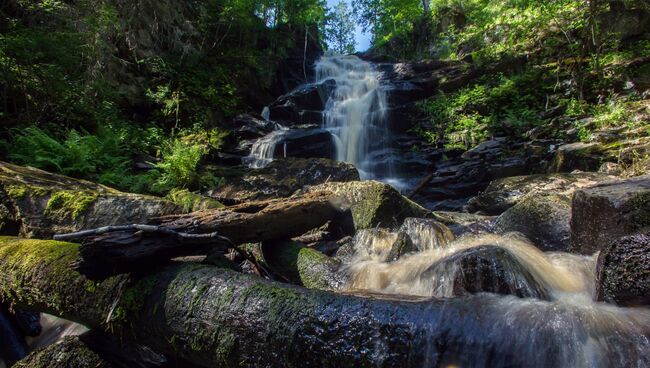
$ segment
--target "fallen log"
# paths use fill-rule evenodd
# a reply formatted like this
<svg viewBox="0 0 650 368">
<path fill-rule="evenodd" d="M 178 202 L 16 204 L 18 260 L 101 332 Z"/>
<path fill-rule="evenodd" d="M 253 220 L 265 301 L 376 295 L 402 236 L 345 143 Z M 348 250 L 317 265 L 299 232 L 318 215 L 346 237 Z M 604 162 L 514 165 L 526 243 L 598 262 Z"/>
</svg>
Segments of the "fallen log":
<svg viewBox="0 0 650 368">
<path fill-rule="evenodd" d="M 344 295 L 272 282 L 207 265 L 187 263 L 171 264 L 144 278 L 127 282 L 122 275 L 95 284 L 68 267 L 70 260 L 77 258 L 78 244 L 0 237 L 0 297 L 6 301 L 59 315 L 137 342 L 164 354 L 177 357 L 200 366 L 331 367 L 363 367 L 490 366 L 531 367 L 601 365 L 643 366 L 650 349 L 645 343 L 650 336 L 644 313 L 625 321 L 628 312 L 605 311 L 609 323 L 601 324 L 599 318 L 592 318 L 593 307 L 580 308 L 566 304 L 530 300 L 520 301 L 484 294 L 452 299 L 381 299 L 371 296 Z M 607 345 L 592 346 L 575 336 L 585 336 L 593 344 L 603 340 Z M 536 349 L 529 348 L 532 340 Z"/>
<path fill-rule="evenodd" d="M 301 235 L 332 220 L 352 223 L 350 212 L 334 194 L 321 192 L 308 194 L 300 197 L 253 202 L 222 209 L 198 211 L 190 214 L 167 216 L 152 220 L 152 224 L 142 225 L 112 226 L 69 234 L 56 235 L 54 239 L 81 242 L 80 259 L 75 263 L 75 267 L 91 279 L 98 280 L 117 274 L 138 271 L 146 271 L 172 258 L 195 254 L 205 254 L 214 249 L 226 249 L 238 244 L 290 238 Z"/>
</svg>

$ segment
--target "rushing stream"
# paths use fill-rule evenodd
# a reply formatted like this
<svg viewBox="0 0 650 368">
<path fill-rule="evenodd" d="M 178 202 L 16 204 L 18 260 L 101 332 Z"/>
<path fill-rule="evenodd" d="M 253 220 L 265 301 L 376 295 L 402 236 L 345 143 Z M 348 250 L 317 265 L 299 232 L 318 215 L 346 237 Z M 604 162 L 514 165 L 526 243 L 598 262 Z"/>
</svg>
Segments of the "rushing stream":
<svg viewBox="0 0 650 368">
<path fill-rule="evenodd" d="M 391 247 L 401 234 L 376 231 L 361 231 L 354 239 L 355 254 L 342 271 L 349 275 L 348 290 L 387 294 L 410 295 L 443 298 L 452 298 L 464 294 L 457 283 L 468 282 L 461 273 L 484 270 L 474 263 L 475 269 L 462 268 L 464 256 L 494 248 L 502 252 L 488 252 L 484 262 L 491 263 L 505 275 L 502 279 L 491 279 L 484 274 L 475 275 L 484 289 L 503 290 L 502 285 L 485 285 L 485 277 L 491 283 L 507 283 L 511 291 L 539 297 L 519 297 L 489 293 L 479 293 L 469 299 L 479 307 L 489 309 L 488 317 L 478 325 L 456 314 L 440 321 L 440 329 L 448 329 L 451 323 L 464 334 L 460 338 L 471 352 L 458 351 L 455 360 L 445 363 L 451 366 L 512 366 L 514 362 L 527 362 L 525 366 L 536 367 L 558 366 L 563 367 L 646 367 L 650 365 L 650 310 L 645 308 L 621 308 L 603 303 L 594 302 L 596 256 L 582 256 L 558 252 L 543 252 L 527 241 L 515 235 L 507 236 L 488 234 L 462 237 L 454 240 L 448 229 L 424 226 L 418 221 L 405 224 L 400 231 L 408 233 L 417 250 L 403 255 L 393 262 L 388 259 Z M 494 356 L 494 351 L 504 351 L 504 356 Z M 467 289 L 474 285 L 459 285 Z M 517 357 L 507 356 L 505 351 Z"/>
</svg>

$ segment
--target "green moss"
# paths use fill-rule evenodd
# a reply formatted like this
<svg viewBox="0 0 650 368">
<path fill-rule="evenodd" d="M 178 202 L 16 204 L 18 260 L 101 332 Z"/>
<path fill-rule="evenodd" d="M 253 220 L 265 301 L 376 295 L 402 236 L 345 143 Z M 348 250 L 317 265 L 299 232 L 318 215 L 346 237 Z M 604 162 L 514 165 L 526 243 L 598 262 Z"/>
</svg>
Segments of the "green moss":
<svg viewBox="0 0 650 368">
<path fill-rule="evenodd" d="M 182 207 L 184 211 L 188 212 L 200 210 L 222 208 L 225 206 L 214 199 L 191 192 L 186 189 L 172 189 L 165 198 Z"/>
<path fill-rule="evenodd" d="M 18 200 L 25 199 L 23 198 L 27 195 L 27 191 L 26 187 L 22 186 L 17 186 L 11 185 L 6 187 L 6 191 L 10 198 L 12 198 Z"/>
<path fill-rule="evenodd" d="M 153 291 L 158 281 L 157 277 L 154 274 L 143 278 L 139 280 L 125 290 L 122 295 L 113 315 L 112 321 L 123 322 L 137 314 L 141 313 L 144 309 L 144 303 Z"/>
<path fill-rule="evenodd" d="M 60 191 L 52 194 L 47 204 L 45 211 L 46 215 L 54 217 L 66 217 L 70 216 L 72 219 L 76 219 L 87 210 L 90 205 L 98 198 L 98 194 L 96 193 L 80 191 Z"/>
</svg>

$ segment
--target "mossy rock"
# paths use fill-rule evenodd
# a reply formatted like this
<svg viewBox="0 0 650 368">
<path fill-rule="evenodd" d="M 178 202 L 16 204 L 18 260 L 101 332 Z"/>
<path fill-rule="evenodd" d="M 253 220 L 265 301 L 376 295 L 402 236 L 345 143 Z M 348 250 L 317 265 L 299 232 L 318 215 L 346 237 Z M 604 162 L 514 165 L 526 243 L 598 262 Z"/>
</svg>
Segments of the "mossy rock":
<svg viewBox="0 0 650 368">
<path fill-rule="evenodd" d="M 613 160 L 613 157 L 609 157 L 606 153 L 606 148 L 600 144 L 596 143 L 587 143 L 577 142 L 560 146 L 556 152 L 550 165 L 548 171 L 549 173 L 570 172 L 575 170 L 586 171 L 597 171 L 601 164 L 606 161 Z"/>
<path fill-rule="evenodd" d="M 16 368 L 68 368 L 72 367 L 77 368 L 109 368 L 114 367 L 90 349 L 81 341 L 79 337 L 67 337 L 62 340 L 52 345 L 36 350 L 24 359 L 13 366 Z"/>
<path fill-rule="evenodd" d="M 192 212 L 202 210 L 222 208 L 225 207 L 222 203 L 212 198 L 201 195 L 190 191 L 186 189 L 174 189 L 168 193 L 168 194 L 165 198 L 182 207 L 183 211 L 188 212 Z"/>
<path fill-rule="evenodd" d="M 544 251 L 566 251 L 570 245 L 571 198 L 567 196 L 558 194 L 551 194 L 531 193 L 516 205 L 505 212 L 495 220 L 495 226 L 496 230 L 503 233 L 514 232 L 522 233 L 528 238 L 539 248 Z"/>
<path fill-rule="evenodd" d="M 343 183 L 328 183 L 307 188 L 308 192 L 328 191 L 340 196 L 347 201 L 350 206 L 356 230 L 372 228 L 380 226 L 386 228 L 398 228 L 406 218 L 411 217 L 427 218 L 432 216 L 431 212 L 403 196 L 395 189 L 387 184 L 375 181 L 355 181 Z"/>
<path fill-rule="evenodd" d="M 311 186 L 329 182 L 345 182 L 359 180 L 358 171 L 351 164 L 320 158 L 303 159 L 299 158 L 274 159 L 267 167 L 260 169 L 252 169 L 244 174 L 239 178 L 228 179 L 225 185 L 208 192 L 209 196 L 228 204 L 279 197 L 288 197 L 305 186 Z"/>
<path fill-rule="evenodd" d="M 57 233 L 65 233 L 104 226 L 147 222 L 154 217 L 185 212 L 181 206 L 160 198 L 121 192 L 111 188 L 90 182 L 50 173 L 30 167 L 23 167 L 0 162 L 0 234 L 30 237 L 48 238 Z"/>
</svg>

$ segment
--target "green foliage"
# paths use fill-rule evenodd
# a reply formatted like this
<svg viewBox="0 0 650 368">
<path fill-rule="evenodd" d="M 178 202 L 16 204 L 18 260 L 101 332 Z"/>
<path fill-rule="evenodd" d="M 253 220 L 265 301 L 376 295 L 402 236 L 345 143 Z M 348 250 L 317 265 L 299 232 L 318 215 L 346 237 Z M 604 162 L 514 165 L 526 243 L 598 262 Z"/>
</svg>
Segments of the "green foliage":
<svg viewBox="0 0 650 368">
<path fill-rule="evenodd" d="M 327 39 L 329 48 L 334 51 L 340 54 L 350 54 L 354 52 L 355 48 L 355 25 L 352 19 L 352 13 L 348 7 L 347 3 L 343 1 L 340 1 L 334 8 L 330 10 L 326 23 L 325 31 L 325 35 Z"/>
</svg>

